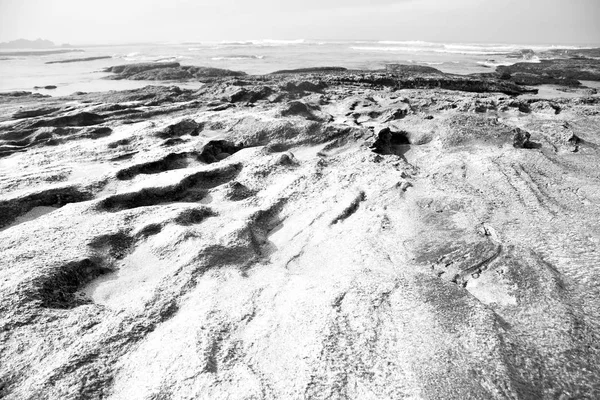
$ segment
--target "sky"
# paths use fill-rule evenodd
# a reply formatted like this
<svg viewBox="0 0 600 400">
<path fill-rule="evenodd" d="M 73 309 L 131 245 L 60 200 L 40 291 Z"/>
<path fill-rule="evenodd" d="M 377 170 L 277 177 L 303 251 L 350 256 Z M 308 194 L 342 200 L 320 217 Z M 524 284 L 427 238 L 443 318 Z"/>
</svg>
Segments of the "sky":
<svg viewBox="0 0 600 400">
<path fill-rule="evenodd" d="M 77 45 L 152 42 L 181 42 L 277 39 L 285 40 L 302 39 L 328 40 L 417 40 L 441 42 L 480 43 L 553 44 L 600 44 L 600 0 L 308 0 L 296 1 L 274 0 L 57 0 L 0 0 L 0 41 L 44 38 L 59 44 L 66 43 Z"/>
</svg>

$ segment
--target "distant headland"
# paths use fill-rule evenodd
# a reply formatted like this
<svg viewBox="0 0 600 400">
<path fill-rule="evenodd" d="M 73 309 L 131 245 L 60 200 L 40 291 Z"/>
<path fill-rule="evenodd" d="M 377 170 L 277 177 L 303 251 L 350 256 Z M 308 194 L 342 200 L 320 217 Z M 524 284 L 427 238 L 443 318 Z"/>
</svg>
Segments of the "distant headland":
<svg viewBox="0 0 600 400">
<path fill-rule="evenodd" d="M 15 40 L 6 42 L 0 42 L 0 49 L 51 49 L 59 47 L 64 48 L 69 48 L 74 47 L 69 44 L 63 44 L 59 46 L 53 42 L 49 40 L 39 38 L 35 40 L 19 39 Z"/>
</svg>

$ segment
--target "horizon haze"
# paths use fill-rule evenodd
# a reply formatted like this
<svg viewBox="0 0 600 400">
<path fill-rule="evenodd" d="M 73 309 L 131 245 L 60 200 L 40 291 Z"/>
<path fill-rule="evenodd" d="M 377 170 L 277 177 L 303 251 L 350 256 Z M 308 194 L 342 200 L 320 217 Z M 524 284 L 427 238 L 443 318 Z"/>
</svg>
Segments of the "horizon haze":
<svg viewBox="0 0 600 400">
<path fill-rule="evenodd" d="M 367 4 L 354 0 L 340 1 L 308 0 L 301 4 L 281 4 L 273 0 L 260 0 L 250 3 L 242 3 L 231 0 L 193 2 L 188 0 L 175 0 L 170 2 L 133 0 L 127 2 L 112 0 L 92 4 L 74 0 L 58 0 L 52 1 L 30 0 L 16 1 L 0 0 L 0 41 L 44 38 L 59 44 L 68 43 L 75 45 L 169 42 L 218 41 L 276 39 L 285 40 L 302 39 L 335 40 L 390 40 L 405 41 L 418 40 L 435 42 L 582 45 L 595 45 L 600 43 L 600 2 L 593 0 L 580 0 L 569 2 L 561 0 L 533 0 L 529 1 L 507 0 L 492 3 L 475 0 L 442 1 L 438 0 L 376 0 Z"/>
</svg>

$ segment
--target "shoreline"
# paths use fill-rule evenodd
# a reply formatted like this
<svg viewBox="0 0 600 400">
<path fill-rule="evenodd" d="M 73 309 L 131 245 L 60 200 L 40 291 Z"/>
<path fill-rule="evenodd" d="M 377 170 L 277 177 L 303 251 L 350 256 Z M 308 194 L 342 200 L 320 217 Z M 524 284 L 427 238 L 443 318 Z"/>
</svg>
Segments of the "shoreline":
<svg viewBox="0 0 600 400">
<path fill-rule="evenodd" d="M 585 56 L 590 57 L 597 56 L 594 49 L 582 50 L 565 50 L 564 54 L 557 51 L 531 53 L 523 50 L 515 53 L 513 58 L 486 56 L 469 57 L 465 56 L 441 56 L 425 53 L 391 55 L 354 52 L 335 47 L 322 50 L 322 46 L 297 48 L 293 45 L 284 47 L 236 46 L 218 46 L 214 49 L 209 48 L 196 51 L 185 47 L 167 46 L 156 48 L 123 47 L 116 50 L 109 48 L 87 49 L 86 59 L 97 59 L 84 62 L 70 62 L 73 56 L 57 57 L 34 57 L 30 60 L 8 60 L 0 62 L 0 68 L 6 76 L 6 80 L 2 85 L 2 92 L 14 90 L 29 90 L 34 86 L 54 85 L 59 87 L 69 85 L 74 91 L 87 91 L 77 85 L 96 80 L 97 72 L 109 66 L 127 62 L 134 64 L 145 60 L 149 61 L 178 62 L 182 65 L 203 66 L 244 71 L 250 74 L 267 74 L 279 69 L 286 69 L 312 66 L 314 57 L 321 59 L 324 65 L 336 65 L 336 61 L 346 68 L 373 71 L 385 68 L 385 64 L 402 64 L 429 65 L 455 75 L 464 75 L 493 73 L 494 69 L 484 68 L 482 63 L 503 64 L 524 61 L 530 62 L 537 57 L 543 63 L 548 56 L 557 58 Z M 43 62 L 67 62 L 64 66 L 60 65 L 44 67 Z M 22 71 L 21 76 L 15 71 Z M 419 60 L 414 62 L 415 57 Z"/>
</svg>

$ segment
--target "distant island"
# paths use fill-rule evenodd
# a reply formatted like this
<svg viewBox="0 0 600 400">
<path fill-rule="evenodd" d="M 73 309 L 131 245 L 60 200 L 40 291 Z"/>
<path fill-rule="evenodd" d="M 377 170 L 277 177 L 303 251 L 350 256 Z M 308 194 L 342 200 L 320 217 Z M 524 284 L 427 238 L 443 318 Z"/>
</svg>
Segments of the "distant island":
<svg viewBox="0 0 600 400">
<path fill-rule="evenodd" d="M 39 38 L 35 40 L 19 39 L 7 42 L 0 42 L 0 49 L 50 49 L 60 47 L 64 48 L 68 48 L 73 47 L 69 44 L 63 44 L 60 46 L 58 46 L 53 42 L 49 40 Z"/>
</svg>

